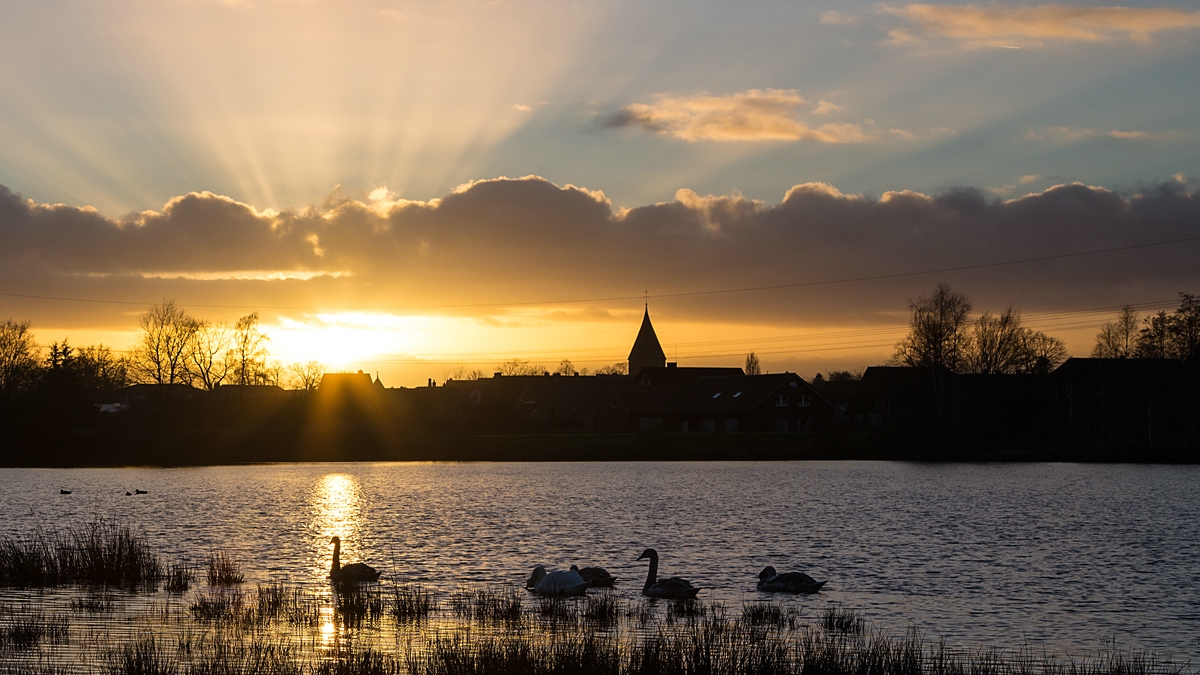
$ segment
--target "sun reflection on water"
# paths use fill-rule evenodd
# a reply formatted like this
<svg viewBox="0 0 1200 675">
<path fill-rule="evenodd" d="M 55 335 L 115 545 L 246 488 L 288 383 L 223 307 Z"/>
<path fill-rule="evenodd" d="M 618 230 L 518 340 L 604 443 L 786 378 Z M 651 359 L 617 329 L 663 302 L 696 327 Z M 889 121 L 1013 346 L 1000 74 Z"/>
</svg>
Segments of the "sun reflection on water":
<svg viewBox="0 0 1200 675">
<path fill-rule="evenodd" d="M 355 552 L 362 535 L 362 521 L 361 491 L 357 478 L 347 474 L 333 473 L 322 476 L 313 487 L 312 518 L 309 529 L 315 539 L 314 544 L 319 552 L 315 562 L 314 575 L 319 582 L 327 582 L 332 560 L 331 536 L 341 537 L 343 560 L 347 557 L 356 558 Z M 319 622 L 320 642 L 323 648 L 330 648 L 340 641 L 342 630 L 333 608 L 328 606 L 321 609 Z"/>
</svg>

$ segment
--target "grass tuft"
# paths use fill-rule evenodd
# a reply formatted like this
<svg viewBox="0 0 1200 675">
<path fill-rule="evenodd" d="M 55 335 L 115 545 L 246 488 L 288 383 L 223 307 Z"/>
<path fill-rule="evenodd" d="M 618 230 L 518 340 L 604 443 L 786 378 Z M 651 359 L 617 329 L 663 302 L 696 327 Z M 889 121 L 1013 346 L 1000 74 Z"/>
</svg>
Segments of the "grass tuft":
<svg viewBox="0 0 1200 675">
<path fill-rule="evenodd" d="M 101 520 L 59 530 L 37 530 L 22 538 L 0 537 L 0 584 L 9 586 L 42 587 L 73 583 L 116 586 L 133 588 L 157 582 L 163 575 L 162 562 L 150 549 L 144 537 L 134 532 L 129 526 Z"/>
<path fill-rule="evenodd" d="M 209 553 L 205 567 L 206 579 L 209 586 L 233 586 L 244 582 L 244 575 L 238 562 L 231 557 L 229 553 L 223 550 L 217 550 Z"/>
</svg>

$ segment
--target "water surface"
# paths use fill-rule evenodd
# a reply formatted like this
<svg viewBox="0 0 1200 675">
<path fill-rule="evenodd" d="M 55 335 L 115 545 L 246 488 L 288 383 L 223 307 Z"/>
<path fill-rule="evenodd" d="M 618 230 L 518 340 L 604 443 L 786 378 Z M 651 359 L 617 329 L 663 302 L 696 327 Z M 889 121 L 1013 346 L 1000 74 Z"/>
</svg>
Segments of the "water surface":
<svg viewBox="0 0 1200 675">
<path fill-rule="evenodd" d="M 754 578 L 764 565 L 806 572 L 829 583 L 820 595 L 787 599 L 811 616 L 831 602 L 859 610 L 878 627 L 901 633 L 911 625 L 955 644 L 975 646 L 1035 644 L 1070 654 L 1091 654 L 1105 644 L 1154 650 L 1164 657 L 1200 661 L 1200 467 L 1045 464 L 946 465 L 875 462 L 777 463 L 313 464 L 171 469 L 0 469 L 0 512 L 10 534 L 103 518 L 125 522 L 145 533 L 166 559 L 198 565 L 213 549 L 227 549 L 242 561 L 249 583 L 280 579 L 315 585 L 325 584 L 332 553 L 329 536 L 342 537 L 344 562 L 367 561 L 398 582 L 417 582 L 448 592 L 463 582 L 523 583 L 533 566 L 601 565 L 619 577 L 617 590 L 636 599 L 647 570 L 636 556 L 647 546 L 659 550 L 662 574 L 682 576 L 705 589 L 700 596 L 736 607 L 757 597 Z M 0 602 L 14 597 L 19 591 L 0 589 Z M 136 487 L 149 494 L 125 496 Z"/>
</svg>

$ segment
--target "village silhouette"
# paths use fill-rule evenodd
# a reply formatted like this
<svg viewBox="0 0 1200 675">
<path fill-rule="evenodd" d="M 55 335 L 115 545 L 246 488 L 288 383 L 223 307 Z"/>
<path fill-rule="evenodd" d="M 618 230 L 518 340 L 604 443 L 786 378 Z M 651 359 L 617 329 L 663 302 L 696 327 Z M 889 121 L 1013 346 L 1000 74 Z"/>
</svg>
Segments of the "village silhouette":
<svg viewBox="0 0 1200 675">
<path fill-rule="evenodd" d="M 473 372 L 416 387 L 390 387 L 365 372 L 308 374 L 309 386 L 289 391 L 273 383 L 220 384 L 207 389 L 179 382 L 111 386 L 128 375 L 104 383 L 104 371 L 115 363 L 106 352 L 54 343 L 36 386 L 6 388 L 3 398 L 2 456 L 4 465 L 181 465 L 271 461 L 394 460 L 890 459 L 1132 461 L 1194 462 L 1200 457 L 1200 372 L 1195 333 L 1200 302 L 1188 294 L 1174 315 L 1162 312 L 1139 323 L 1129 309 L 1103 328 L 1093 358 L 1067 358 L 1062 342 L 1021 326 L 1019 314 L 984 315 L 975 322 L 974 366 L 965 368 L 949 353 L 970 310 L 969 300 L 945 286 L 913 303 L 913 329 L 889 365 L 872 366 L 859 373 L 836 371 L 807 380 L 793 372 L 763 373 L 753 352 L 743 367 L 690 367 L 668 362 L 647 307 L 626 361 L 586 375 L 566 363 L 554 373 L 514 359 L 489 375 Z M 145 316 L 186 316 L 166 303 Z"/>
</svg>

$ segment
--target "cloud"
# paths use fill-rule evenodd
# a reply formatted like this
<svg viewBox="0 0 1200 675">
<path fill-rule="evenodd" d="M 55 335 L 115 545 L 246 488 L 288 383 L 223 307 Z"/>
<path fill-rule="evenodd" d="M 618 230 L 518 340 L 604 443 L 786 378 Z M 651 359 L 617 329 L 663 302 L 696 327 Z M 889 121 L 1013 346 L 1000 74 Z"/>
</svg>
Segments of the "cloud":
<svg viewBox="0 0 1200 675">
<path fill-rule="evenodd" d="M 890 42 L 901 45 L 920 43 L 935 39 L 948 39 L 968 47 L 1038 46 L 1051 42 L 1108 42 L 1120 40 L 1149 43 L 1156 34 L 1172 31 L 1194 30 L 1200 28 L 1200 13 L 1164 8 L 1090 7 L 1053 4 L 1036 6 L 908 4 L 901 6 L 883 5 L 881 11 L 907 21 L 909 25 L 893 29 L 889 34 Z"/>
<path fill-rule="evenodd" d="M 1023 175 L 1018 179 L 1018 183 L 1022 185 L 1028 184 L 1039 180 L 1043 177 L 1039 174 L 1026 174 L 1028 175 Z"/>
<path fill-rule="evenodd" d="M 820 24 L 831 25 L 858 26 L 859 18 L 854 15 L 844 14 L 835 10 L 828 10 L 821 14 Z"/>
<path fill-rule="evenodd" d="M 1119 140 L 1134 141 L 1160 141 L 1180 138 L 1185 135 L 1179 131 L 1151 132 L 1143 130 L 1111 130 L 1106 132 L 1093 129 L 1061 126 L 1027 130 L 1024 136 L 1025 140 L 1043 141 L 1074 142 L 1090 138 L 1105 137 Z"/>
<path fill-rule="evenodd" d="M 532 111 L 532 107 L 526 104 L 513 104 L 512 109 L 523 112 L 528 112 Z"/>
<path fill-rule="evenodd" d="M 817 107 L 812 110 L 812 114 L 817 115 L 823 115 L 842 110 L 842 107 L 828 101 L 822 100 L 818 103 Z"/>
<path fill-rule="evenodd" d="M 528 301 L 576 300 L 740 288 L 824 281 L 976 265 L 1200 236 L 1200 187 L 1171 180 L 1129 194 L 1077 184 L 1061 185 L 1013 199 L 997 199 L 976 188 L 958 188 L 934 195 L 899 189 L 877 197 L 847 194 L 824 182 L 791 187 L 778 204 L 681 189 L 671 201 L 616 210 L 602 192 L 528 177 L 475 181 L 433 201 L 404 201 L 382 191 L 361 199 L 340 197 L 322 204 L 274 213 L 203 191 L 174 198 L 158 211 L 111 219 L 87 207 L 35 204 L 0 186 L 0 287 L 7 292 L 138 301 L 177 296 L 183 304 L 407 308 L 411 311 L 480 316 Z M 902 317 L 906 300 L 946 278 L 973 296 L 980 307 L 1088 307 L 1173 297 L 1179 290 L 1200 291 L 1197 242 L 1050 262 L 867 282 L 782 289 L 778 291 L 676 297 L 664 301 L 677 319 L 780 322 L 878 321 L 880 316 Z M 621 308 L 622 303 L 593 300 L 572 307 Z"/>
<path fill-rule="evenodd" d="M 605 120 L 604 125 L 609 128 L 635 127 L 689 141 L 761 141 L 782 140 L 791 141 L 808 140 L 829 143 L 862 143 L 874 137 L 862 125 L 855 123 L 833 123 L 812 127 L 795 116 L 806 101 L 796 90 L 754 89 L 725 96 L 704 95 L 686 96 L 660 95 L 653 104 L 636 103 L 626 106 Z"/>
</svg>

